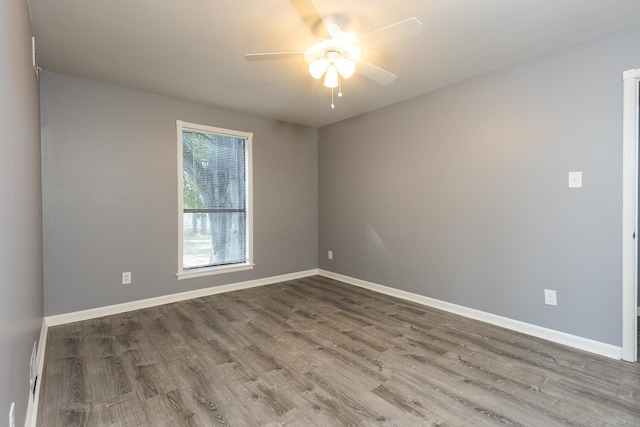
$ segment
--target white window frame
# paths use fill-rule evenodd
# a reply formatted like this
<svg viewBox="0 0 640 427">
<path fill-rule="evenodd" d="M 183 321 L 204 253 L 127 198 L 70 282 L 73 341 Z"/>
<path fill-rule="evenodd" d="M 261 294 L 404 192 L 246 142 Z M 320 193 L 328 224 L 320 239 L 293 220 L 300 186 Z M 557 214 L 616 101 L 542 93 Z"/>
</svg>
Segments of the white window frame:
<svg viewBox="0 0 640 427">
<path fill-rule="evenodd" d="M 252 141 L 253 133 L 220 128 L 176 120 L 177 134 L 177 148 L 178 206 L 178 271 L 176 275 L 179 280 L 253 269 L 254 268 L 253 257 L 253 181 Z M 245 167 L 247 196 L 246 203 L 247 218 L 246 225 L 246 240 L 247 262 L 231 265 L 204 267 L 185 270 L 183 266 L 183 150 L 183 133 L 184 129 L 200 132 L 212 133 L 244 139 L 246 143 Z"/>
</svg>

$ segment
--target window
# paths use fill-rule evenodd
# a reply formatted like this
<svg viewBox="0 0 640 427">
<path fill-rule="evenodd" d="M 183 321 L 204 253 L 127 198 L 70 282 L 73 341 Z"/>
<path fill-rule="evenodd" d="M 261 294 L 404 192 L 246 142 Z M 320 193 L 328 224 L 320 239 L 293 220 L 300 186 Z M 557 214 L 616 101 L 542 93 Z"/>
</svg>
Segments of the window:
<svg viewBox="0 0 640 427">
<path fill-rule="evenodd" d="M 178 278 L 194 277 L 253 268 L 252 251 L 252 182 L 251 178 L 252 160 L 252 133 L 240 132 L 177 121 L 178 153 L 179 252 Z"/>
</svg>

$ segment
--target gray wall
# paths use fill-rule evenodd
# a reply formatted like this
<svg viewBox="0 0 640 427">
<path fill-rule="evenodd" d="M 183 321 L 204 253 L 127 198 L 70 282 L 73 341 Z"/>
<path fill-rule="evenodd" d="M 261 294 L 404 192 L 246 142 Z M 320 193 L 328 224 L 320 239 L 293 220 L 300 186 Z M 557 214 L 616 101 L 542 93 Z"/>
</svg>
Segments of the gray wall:
<svg viewBox="0 0 640 427">
<path fill-rule="evenodd" d="M 28 386 L 28 365 L 33 344 L 38 338 L 43 314 L 42 237 L 40 153 L 38 82 L 35 77 L 31 63 L 31 32 L 26 1 L 0 0 L 0 199 L 2 203 L 0 210 L 0 223 L 2 227 L 0 242 L 0 386 L 0 424 L 5 425 L 11 402 L 16 401 L 16 425 L 23 425 L 27 406 Z"/>
<path fill-rule="evenodd" d="M 245 115 L 226 110 L 92 81 L 44 72 L 41 86 L 42 117 L 45 314 L 52 315 L 212 286 L 317 268 L 317 129 Z M 254 132 L 254 270 L 178 281 L 175 276 L 177 269 L 177 158 L 176 119 L 225 128 Z M 132 285 L 120 285 L 123 271 L 132 271 Z"/>
<path fill-rule="evenodd" d="M 640 66 L 640 28 L 611 35 L 509 67 L 319 130 L 319 267 L 325 269 L 533 324 L 621 346 L 621 239 L 622 71 Z M 583 189 L 567 189 L 567 172 L 583 170 Z M 558 307 L 545 306 L 542 299 L 544 288 L 558 290 Z M 327 250 L 333 250 L 334 261 L 327 260 Z"/>
</svg>

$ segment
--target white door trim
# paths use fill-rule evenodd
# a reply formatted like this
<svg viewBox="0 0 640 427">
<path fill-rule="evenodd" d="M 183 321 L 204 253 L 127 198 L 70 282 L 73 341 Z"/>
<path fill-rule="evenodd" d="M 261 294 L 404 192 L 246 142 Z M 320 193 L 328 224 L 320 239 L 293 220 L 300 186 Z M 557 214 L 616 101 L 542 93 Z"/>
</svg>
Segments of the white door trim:
<svg viewBox="0 0 640 427">
<path fill-rule="evenodd" d="M 622 247 L 623 245 L 622 274 L 623 287 L 622 292 L 622 359 L 628 361 L 635 362 L 637 358 L 637 253 L 638 248 L 637 241 L 638 236 L 634 239 L 638 222 L 638 215 L 637 211 L 638 203 L 637 175 L 638 171 L 638 130 L 640 69 L 634 69 L 623 72 L 623 163 L 622 168 L 623 188 Z"/>
</svg>

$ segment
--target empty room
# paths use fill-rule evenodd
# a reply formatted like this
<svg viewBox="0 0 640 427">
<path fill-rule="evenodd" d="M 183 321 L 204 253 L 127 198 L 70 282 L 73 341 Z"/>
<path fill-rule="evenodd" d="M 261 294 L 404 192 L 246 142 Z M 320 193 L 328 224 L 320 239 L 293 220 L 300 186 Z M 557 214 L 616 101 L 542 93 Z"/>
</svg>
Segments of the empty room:
<svg viewBox="0 0 640 427">
<path fill-rule="evenodd" d="M 638 247 L 638 159 L 640 103 L 640 0 L 376 0 L 178 0 L 0 0 L 0 179 L 2 238 L 0 242 L 0 420 L 9 427 L 98 426 L 640 426 Z"/>
</svg>

